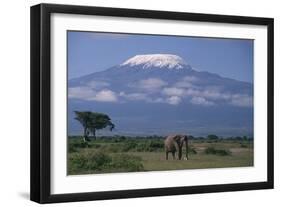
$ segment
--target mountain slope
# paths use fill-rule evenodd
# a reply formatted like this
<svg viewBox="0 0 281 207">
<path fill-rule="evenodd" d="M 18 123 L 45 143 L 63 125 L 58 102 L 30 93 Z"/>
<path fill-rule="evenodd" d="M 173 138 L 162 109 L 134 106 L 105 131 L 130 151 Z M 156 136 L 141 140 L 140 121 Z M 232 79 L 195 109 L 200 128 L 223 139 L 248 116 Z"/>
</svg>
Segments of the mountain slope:
<svg viewBox="0 0 281 207">
<path fill-rule="evenodd" d="M 178 56 L 169 54 L 153 54 L 151 55 L 138 55 L 118 65 L 112 67 L 104 71 L 94 73 L 78 78 L 70 80 L 68 84 L 69 90 L 69 112 L 71 115 L 74 110 L 92 110 L 107 113 L 112 117 L 120 133 L 141 134 L 164 134 L 176 132 L 199 134 L 220 133 L 225 135 L 252 134 L 253 98 L 253 84 L 222 77 L 218 75 L 207 72 L 200 72 L 195 70 L 182 59 Z M 73 121 L 73 115 L 69 116 L 69 129 L 74 133 L 79 132 L 79 125 Z"/>
</svg>

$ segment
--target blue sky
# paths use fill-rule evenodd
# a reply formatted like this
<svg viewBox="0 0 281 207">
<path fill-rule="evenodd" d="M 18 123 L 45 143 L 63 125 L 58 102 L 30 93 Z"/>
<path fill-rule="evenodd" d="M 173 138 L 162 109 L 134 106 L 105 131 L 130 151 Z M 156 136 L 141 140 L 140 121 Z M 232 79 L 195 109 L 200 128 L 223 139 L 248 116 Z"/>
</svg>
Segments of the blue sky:
<svg viewBox="0 0 281 207">
<path fill-rule="evenodd" d="M 183 37 L 175 36 L 144 35 L 88 32 L 82 32 L 68 31 L 68 78 L 70 79 L 95 72 L 104 70 L 110 67 L 121 63 L 133 56 L 140 54 L 148 54 L 161 53 L 174 54 L 181 57 L 196 70 L 202 71 L 206 71 L 218 74 L 222 76 L 249 82 L 253 82 L 253 40 L 210 38 Z"/>
</svg>

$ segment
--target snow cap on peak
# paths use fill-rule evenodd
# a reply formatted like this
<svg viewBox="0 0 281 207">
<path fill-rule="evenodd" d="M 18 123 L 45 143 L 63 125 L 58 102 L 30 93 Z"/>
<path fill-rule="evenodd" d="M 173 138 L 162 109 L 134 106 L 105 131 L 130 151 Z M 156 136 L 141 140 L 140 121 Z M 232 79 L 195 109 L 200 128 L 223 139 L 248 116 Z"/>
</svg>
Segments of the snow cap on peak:
<svg viewBox="0 0 281 207">
<path fill-rule="evenodd" d="M 121 66 L 125 66 L 127 65 L 132 66 L 136 66 L 140 65 L 144 68 L 157 67 L 162 68 L 177 69 L 181 69 L 188 64 L 180 57 L 176 55 L 170 54 L 147 54 L 145 55 L 137 55 L 129 59 L 123 63 L 122 62 Z"/>
</svg>

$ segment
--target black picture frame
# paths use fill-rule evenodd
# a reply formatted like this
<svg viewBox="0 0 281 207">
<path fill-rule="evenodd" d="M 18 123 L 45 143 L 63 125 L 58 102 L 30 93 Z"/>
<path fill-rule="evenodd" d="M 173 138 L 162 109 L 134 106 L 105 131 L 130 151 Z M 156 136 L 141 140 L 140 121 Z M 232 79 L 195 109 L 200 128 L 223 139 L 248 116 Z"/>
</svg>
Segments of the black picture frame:
<svg viewBox="0 0 281 207">
<path fill-rule="evenodd" d="M 30 38 L 31 44 L 31 148 L 30 155 L 31 159 L 30 190 L 30 199 L 35 202 L 42 203 L 81 201 L 111 199 L 157 196 L 203 193 L 233 191 L 251 190 L 260 189 L 272 189 L 274 186 L 274 150 L 273 144 L 274 120 L 274 107 L 273 103 L 274 89 L 273 59 L 274 43 L 274 20 L 269 18 L 221 15 L 188 13 L 161 11 L 143 10 L 112 8 L 48 4 L 40 4 L 31 7 L 31 34 Z M 268 36 L 267 43 L 267 66 L 268 82 L 267 89 L 268 95 L 267 100 L 268 106 L 267 111 L 268 115 L 267 120 L 267 125 L 268 129 L 267 136 L 267 181 L 263 182 L 255 182 L 232 184 L 206 185 L 200 186 L 175 187 L 144 189 L 113 191 L 76 193 L 70 194 L 51 194 L 50 172 L 51 168 L 50 151 L 51 146 L 50 139 L 50 125 L 51 121 L 50 106 L 51 97 L 50 82 L 51 78 L 50 69 L 50 51 L 50 37 L 51 27 L 50 16 L 54 13 L 61 13 L 91 15 L 122 17 L 147 18 L 156 19 L 189 21 L 199 22 L 222 23 L 244 24 L 253 25 L 262 25 L 267 26 L 267 32 Z"/>
</svg>

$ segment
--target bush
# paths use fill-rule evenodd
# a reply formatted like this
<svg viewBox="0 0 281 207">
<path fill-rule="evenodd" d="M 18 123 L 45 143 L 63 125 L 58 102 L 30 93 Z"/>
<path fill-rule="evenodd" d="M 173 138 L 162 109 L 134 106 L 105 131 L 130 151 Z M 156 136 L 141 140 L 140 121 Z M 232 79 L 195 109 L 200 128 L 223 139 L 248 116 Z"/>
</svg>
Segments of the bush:
<svg viewBox="0 0 281 207">
<path fill-rule="evenodd" d="M 81 140 L 76 139 L 78 140 L 69 140 L 68 144 L 68 148 L 69 152 L 77 152 L 79 148 L 86 148 L 90 147 L 90 144 L 87 142 L 85 142 Z"/>
<path fill-rule="evenodd" d="M 136 143 L 138 142 L 132 141 L 125 141 L 127 142 L 119 143 L 113 143 L 105 145 L 101 147 L 102 150 L 110 153 L 118 153 L 122 152 L 137 151 L 138 144 Z"/>
<path fill-rule="evenodd" d="M 102 169 L 108 165 L 111 161 L 111 157 L 101 152 L 79 152 L 81 153 L 76 153 L 72 156 L 70 157 L 70 161 L 75 169 L 79 169 L 88 170 L 98 171 Z"/>
<path fill-rule="evenodd" d="M 93 148 L 97 149 L 101 147 L 101 144 L 91 144 L 90 147 Z"/>
<path fill-rule="evenodd" d="M 197 154 L 197 152 L 195 148 L 191 146 L 188 146 L 188 154 Z"/>
<path fill-rule="evenodd" d="M 78 152 L 80 148 L 81 149 L 90 148 L 98 149 L 102 147 L 102 145 L 97 143 L 91 142 L 84 142 L 83 140 L 76 138 L 74 139 L 70 139 L 68 142 L 68 151 L 69 153 Z"/>
<path fill-rule="evenodd" d="M 141 161 L 142 161 L 141 157 L 136 156 L 132 155 L 124 154 L 116 154 L 116 155 L 112 157 L 112 163 L 110 164 L 110 168 L 116 169 L 118 171 L 125 171 L 129 172 L 136 171 L 142 171 L 144 168 Z"/>
<path fill-rule="evenodd" d="M 78 153 L 73 153 L 69 158 L 69 171 L 75 174 L 78 172 L 86 173 L 90 173 L 97 172 L 95 173 L 104 172 L 125 172 L 142 171 L 144 168 L 142 164 L 142 160 L 141 157 L 125 154 L 119 154 L 117 153 L 112 155 L 108 155 L 103 152 L 99 151 L 95 152 L 89 151 L 81 151 Z"/>
<path fill-rule="evenodd" d="M 213 147 L 209 147 L 204 150 L 205 154 L 211 154 L 223 156 L 231 155 L 231 152 L 228 150 L 220 149 L 216 149 Z"/>
<path fill-rule="evenodd" d="M 149 145 L 150 148 L 154 150 L 153 151 L 157 150 L 165 148 L 164 147 L 164 142 L 162 141 L 151 141 Z"/>
<path fill-rule="evenodd" d="M 143 143 L 138 143 L 138 145 L 136 147 L 136 151 L 139 152 L 143 152 L 148 151 L 148 147 L 146 143 L 142 142 Z"/>
<path fill-rule="evenodd" d="M 242 148 L 248 148 L 248 145 L 246 144 L 241 143 L 240 146 Z"/>
<path fill-rule="evenodd" d="M 107 144 L 109 145 L 104 145 L 106 146 L 102 147 L 101 151 L 102 150 L 105 152 L 116 153 L 121 151 L 122 150 L 120 146 L 120 144 Z"/>
<path fill-rule="evenodd" d="M 136 148 L 137 144 L 137 143 L 133 141 L 129 141 L 123 145 L 122 152 L 127 152 Z"/>
<path fill-rule="evenodd" d="M 111 157 L 107 155 L 102 152 L 96 152 L 98 153 L 94 153 L 90 158 L 90 162 L 89 165 L 90 169 L 96 169 L 100 170 L 102 168 L 107 166 L 112 160 L 112 158 Z"/>
<path fill-rule="evenodd" d="M 71 153 L 78 152 L 77 147 L 76 149 L 73 145 L 69 145 L 68 148 L 68 152 Z"/>
</svg>

